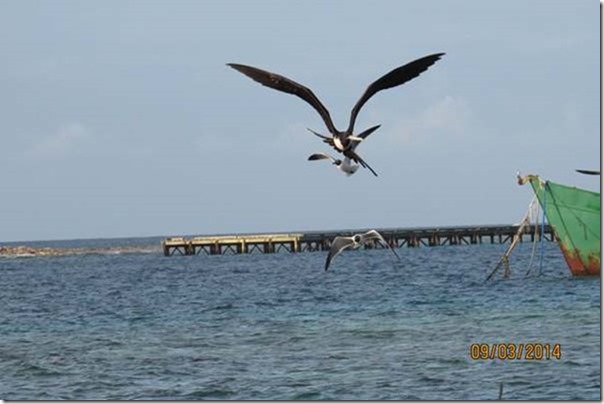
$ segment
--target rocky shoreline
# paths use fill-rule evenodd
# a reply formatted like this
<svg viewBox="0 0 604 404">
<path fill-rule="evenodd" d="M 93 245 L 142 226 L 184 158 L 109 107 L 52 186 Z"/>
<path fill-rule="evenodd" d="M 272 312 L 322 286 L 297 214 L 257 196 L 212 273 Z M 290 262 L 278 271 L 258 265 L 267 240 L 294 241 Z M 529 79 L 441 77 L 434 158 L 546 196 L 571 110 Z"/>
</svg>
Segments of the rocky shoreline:
<svg viewBox="0 0 604 404">
<path fill-rule="evenodd" d="M 48 256 L 82 255 L 85 254 L 111 254 L 134 253 L 153 253 L 162 251 L 159 247 L 145 246 L 131 246 L 113 247 L 91 248 L 65 248 L 43 247 L 34 247 L 23 245 L 21 246 L 0 246 L 0 257 L 25 257 Z"/>
</svg>

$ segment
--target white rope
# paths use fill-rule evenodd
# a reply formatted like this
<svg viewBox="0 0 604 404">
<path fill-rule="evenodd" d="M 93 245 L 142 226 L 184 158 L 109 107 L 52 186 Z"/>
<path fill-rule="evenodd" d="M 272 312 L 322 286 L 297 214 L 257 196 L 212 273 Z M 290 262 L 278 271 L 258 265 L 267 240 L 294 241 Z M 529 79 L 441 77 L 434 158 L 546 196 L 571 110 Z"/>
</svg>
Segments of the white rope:
<svg viewBox="0 0 604 404">
<path fill-rule="evenodd" d="M 534 209 L 533 205 L 537 199 L 534 196 L 525 215 L 520 223 L 516 234 L 515 234 L 511 243 L 492 272 L 488 276 L 485 281 L 488 281 L 500 267 L 503 263 L 505 266 L 504 277 L 508 277 L 510 273 L 509 262 L 509 256 L 520 240 L 525 227 L 531 222 L 531 214 Z"/>
<path fill-rule="evenodd" d="M 527 271 L 525 275 L 526 277 L 531 272 L 532 266 L 536 250 L 537 240 L 537 235 L 539 232 L 539 223 L 540 205 L 535 195 L 529 207 L 529 208 L 535 228 L 534 232 L 532 249 Z M 541 234 L 541 237 L 544 237 L 544 234 Z"/>
</svg>

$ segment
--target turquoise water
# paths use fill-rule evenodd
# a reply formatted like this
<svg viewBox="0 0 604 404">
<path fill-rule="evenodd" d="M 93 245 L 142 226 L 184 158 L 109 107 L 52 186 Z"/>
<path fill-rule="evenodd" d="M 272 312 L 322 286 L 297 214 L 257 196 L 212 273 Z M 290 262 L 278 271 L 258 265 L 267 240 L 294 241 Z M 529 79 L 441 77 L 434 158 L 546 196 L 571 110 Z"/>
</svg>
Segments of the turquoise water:
<svg viewBox="0 0 604 404">
<path fill-rule="evenodd" d="M 531 243 L 520 245 L 511 257 L 512 277 L 483 282 L 507 246 L 503 245 L 452 246 L 398 250 L 402 260 L 397 262 L 387 250 L 362 250 L 338 255 L 328 272 L 323 271 L 325 252 L 292 254 L 165 257 L 158 253 L 96 254 L 56 257 L 0 258 L 0 398 L 5 400 L 96 399 L 196 400 L 201 399 L 339 399 L 343 400 L 370 399 L 496 399 L 502 382 L 504 399 L 600 399 L 600 279 L 572 279 L 555 243 L 545 245 L 542 276 L 524 277 L 531 253 Z M 470 345 L 474 343 L 560 343 L 562 358 L 545 360 L 471 360 Z M 106 246 L 124 244 L 124 240 L 55 242 L 56 246 Z"/>
</svg>

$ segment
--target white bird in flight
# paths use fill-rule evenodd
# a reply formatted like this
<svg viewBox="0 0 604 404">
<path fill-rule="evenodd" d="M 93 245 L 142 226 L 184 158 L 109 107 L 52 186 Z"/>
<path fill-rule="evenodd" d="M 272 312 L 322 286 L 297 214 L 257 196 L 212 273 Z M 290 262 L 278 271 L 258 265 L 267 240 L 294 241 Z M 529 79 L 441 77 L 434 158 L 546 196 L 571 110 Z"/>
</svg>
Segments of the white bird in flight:
<svg viewBox="0 0 604 404">
<path fill-rule="evenodd" d="M 326 159 L 330 159 L 337 168 L 348 176 L 353 174 L 359 169 L 359 164 L 354 163 L 350 157 L 346 156 L 345 155 L 344 160 L 337 159 L 326 153 L 319 152 L 311 155 L 308 159 L 310 161 Z M 377 125 L 370 128 L 362 133 L 358 136 L 358 140 L 353 142 L 350 148 L 353 152 L 360 143 L 362 141 L 369 135 L 380 127 L 382 125 Z M 307 129 L 312 133 L 320 137 L 324 137 L 310 129 Z"/>
<path fill-rule="evenodd" d="M 350 158 L 346 157 L 342 160 L 341 159 L 337 159 L 326 153 L 315 153 L 308 157 L 308 161 L 322 160 L 327 159 L 331 160 L 333 165 L 334 165 L 341 171 L 348 176 L 353 174 L 359 169 L 359 165 L 352 162 Z"/>
<path fill-rule="evenodd" d="M 325 265 L 325 271 L 327 271 L 332 260 L 343 251 L 348 248 L 353 249 L 357 249 L 366 244 L 367 242 L 375 240 L 390 248 L 394 255 L 400 260 L 400 258 L 396 252 L 376 230 L 371 230 L 363 234 L 356 234 L 350 237 L 340 236 L 335 237 L 331 245 L 331 248 L 327 257 Z"/>
</svg>

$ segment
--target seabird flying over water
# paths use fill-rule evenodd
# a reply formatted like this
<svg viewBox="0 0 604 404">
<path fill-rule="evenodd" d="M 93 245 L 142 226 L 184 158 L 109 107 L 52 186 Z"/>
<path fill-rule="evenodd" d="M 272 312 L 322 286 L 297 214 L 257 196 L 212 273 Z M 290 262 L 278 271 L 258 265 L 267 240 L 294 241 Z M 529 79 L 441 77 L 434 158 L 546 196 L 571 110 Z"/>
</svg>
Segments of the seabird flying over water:
<svg viewBox="0 0 604 404">
<path fill-rule="evenodd" d="M 332 137 L 316 134 L 342 154 L 375 173 L 359 155 L 353 149 L 353 143 L 362 141 L 363 137 L 354 135 L 354 127 L 357 116 L 360 110 L 371 97 L 380 91 L 398 86 L 417 77 L 442 57 L 445 53 L 438 53 L 426 56 L 394 69 L 369 85 L 352 109 L 348 127 L 345 131 L 339 131 L 335 126 L 327 109 L 310 89 L 296 82 L 278 74 L 241 64 L 229 63 L 227 65 L 265 86 L 287 93 L 295 95 L 308 103 L 319 113 Z M 365 137 L 373 131 L 369 128 L 368 132 Z"/>
<path fill-rule="evenodd" d="M 336 165 L 337 168 L 348 176 L 352 175 L 358 170 L 359 166 L 351 161 L 351 159 L 347 157 L 344 158 L 344 160 L 334 158 L 328 154 L 324 153 L 315 153 L 308 157 L 309 161 L 328 159 L 332 161 L 332 164 Z"/>
<path fill-rule="evenodd" d="M 331 248 L 327 257 L 325 265 L 325 271 L 327 271 L 332 260 L 343 251 L 348 248 L 357 249 L 368 242 L 374 240 L 378 241 L 389 247 L 398 260 L 400 258 L 396 252 L 376 230 L 371 230 L 363 234 L 356 234 L 350 237 L 345 237 L 341 236 L 335 237 L 331 245 Z"/>
</svg>

